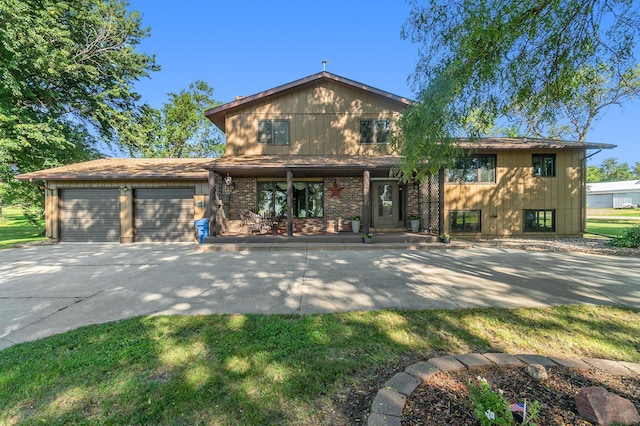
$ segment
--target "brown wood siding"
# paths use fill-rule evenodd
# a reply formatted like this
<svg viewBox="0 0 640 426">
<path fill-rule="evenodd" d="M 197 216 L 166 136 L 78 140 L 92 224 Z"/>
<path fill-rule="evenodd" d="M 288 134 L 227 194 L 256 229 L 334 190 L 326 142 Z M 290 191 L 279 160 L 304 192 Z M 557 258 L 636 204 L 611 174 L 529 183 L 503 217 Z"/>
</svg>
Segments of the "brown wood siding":
<svg viewBox="0 0 640 426">
<path fill-rule="evenodd" d="M 456 210 L 482 210 L 482 235 L 491 236 L 514 235 L 543 236 L 570 236 L 581 235 L 581 217 L 582 213 L 581 192 L 582 187 L 580 178 L 582 159 L 582 153 L 577 151 L 497 151 L 496 184 L 485 183 L 469 184 L 447 183 L 445 187 L 445 209 L 446 231 L 450 231 L 449 212 Z M 523 214 L 525 209 L 556 211 L 556 233 L 536 232 L 524 232 L 524 219 Z M 556 153 L 556 177 L 533 177 L 532 154 Z M 467 233 L 460 233 L 461 237 Z"/>
<path fill-rule="evenodd" d="M 118 189 L 63 189 L 61 193 L 60 220 L 60 240 L 67 242 L 118 242 L 120 237 L 120 214 L 119 193 Z"/>
<path fill-rule="evenodd" d="M 390 100 L 335 83 L 329 83 L 322 85 L 318 84 L 294 91 L 253 104 L 226 117 L 226 154 L 235 156 L 260 155 L 373 155 L 380 153 L 389 154 L 388 148 L 380 150 L 374 145 L 361 145 L 359 139 L 359 125 L 361 119 L 389 119 L 394 123 L 401 115 L 403 108 Z M 285 119 L 290 121 L 290 145 L 266 145 L 257 143 L 257 122 L 265 119 Z"/>
<path fill-rule="evenodd" d="M 180 241 L 185 242 L 194 241 L 194 190 L 190 188 L 153 188 L 151 189 L 135 189 L 134 196 L 135 241 L 142 242 Z"/>
</svg>

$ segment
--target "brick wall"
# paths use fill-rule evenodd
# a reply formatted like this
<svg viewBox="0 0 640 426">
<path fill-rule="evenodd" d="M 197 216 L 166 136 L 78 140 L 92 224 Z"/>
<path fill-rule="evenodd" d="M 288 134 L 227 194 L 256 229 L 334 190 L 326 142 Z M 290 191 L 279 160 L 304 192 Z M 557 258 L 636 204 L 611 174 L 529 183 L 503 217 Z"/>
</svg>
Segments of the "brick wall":
<svg viewBox="0 0 640 426">
<path fill-rule="evenodd" d="M 363 177 L 329 177 L 324 179 L 325 195 L 325 210 L 326 232 L 334 232 L 351 231 L 351 225 L 350 218 L 353 216 L 362 216 L 363 198 Z M 334 188 L 334 181 L 339 188 L 343 188 L 340 192 L 340 196 L 332 196 L 330 188 Z"/>
<path fill-rule="evenodd" d="M 293 218 L 293 232 L 309 233 L 326 232 L 351 232 L 351 216 L 363 216 L 363 177 L 327 177 L 323 179 L 324 189 L 324 218 Z M 257 201 L 257 181 L 253 178 L 234 178 L 232 188 L 223 188 L 223 191 L 228 191 L 226 198 L 228 202 L 223 207 L 227 214 L 227 221 L 222 232 L 247 232 L 243 228 L 240 215 L 240 210 L 255 210 Z M 421 186 L 409 184 L 406 188 L 406 215 L 407 223 L 410 214 L 422 214 L 423 222 L 427 221 L 429 211 L 423 211 L 425 206 L 421 201 Z M 286 220 L 282 220 L 279 225 L 280 232 L 286 233 L 287 224 Z M 332 191 L 334 184 L 339 189 Z"/>
</svg>

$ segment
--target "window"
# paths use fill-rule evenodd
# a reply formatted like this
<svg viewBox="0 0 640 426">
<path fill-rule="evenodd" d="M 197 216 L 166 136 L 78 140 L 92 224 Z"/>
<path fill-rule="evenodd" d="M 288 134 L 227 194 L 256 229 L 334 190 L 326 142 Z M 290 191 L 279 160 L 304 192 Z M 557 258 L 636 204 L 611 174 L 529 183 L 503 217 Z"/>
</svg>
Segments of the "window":
<svg viewBox="0 0 640 426">
<path fill-rule="evenodd" d="M 390 139 L 390 120 L 360 120 L 360 142 L 363 144 L 370 144 L 375 143 L 380 144 L 385 143 L 389 143 Z"/>
<path fill-rule="evenodd" d="M 319 182 L 293 182 L 293 217 L 300 218 L 310 218 L 323 217 L 324 213 L 323 209 L 324 195 L 323 183 Z M 287 186 L 286 182 L 259 182 L 257 190 L 257 202 L 259 213 L 274 217 L 286 213 L 287 209 Z"/>
<path fill-rule="evenodd" d="M 533 154 L 532 159 L 533 170 L 534 176 L 556 176 L 556 158 L 555 154 Z"/>
<path fill-rule="evenodd" d="M 264 144 L 288 145 L 290 136 L 289 127 L 289 120 L 262 120 L 258 122 L 258 142 Z"/>
<path fill-rule="evenodd" d="M 452 232 L 481 232 L 481 210 L 471 210 L 469 211 L 454 211 L 450 212 L 450 228 Z"/>
<path fill-rule="evenodd" d="M 448 182 L 455 182 L 462 183 L 466 182 L 470 183 L 474 182 L 495 183 L 496 179 L 496 155 L 474 155 L 457 159 L 453 168 L 449 169 L 448 174 Z"/>
<path fill-rule="evenodd" d="M 529 232 L 555 232 L 555 210 L 524 210 L 524 231 Z"/>
</svg>

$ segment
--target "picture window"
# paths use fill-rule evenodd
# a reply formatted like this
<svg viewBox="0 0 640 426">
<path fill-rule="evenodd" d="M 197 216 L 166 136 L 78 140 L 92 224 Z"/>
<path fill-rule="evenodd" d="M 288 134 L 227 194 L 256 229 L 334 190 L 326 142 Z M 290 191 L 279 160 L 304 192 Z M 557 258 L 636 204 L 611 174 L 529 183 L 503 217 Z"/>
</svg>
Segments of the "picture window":
<svg viewBox="0 0 640 426">
<path fill-rule="evenodd" d="M 451 183 L 496 183 L 496 155 L 475 155 L 457 159 L 454 167 L 448 170 L 447 181 Z"/>
<path fill-rule="evenodd" d="M 319 218 L 324 216 L 324 185 L 320 182 L 293 182 L 293 218 Z M 260 214 L 274 217 L 282 215 L 287 212 L 287 183 L 283 181 L 281 182 L 262 182 L 258 183 L 257 192 L 257 206 Z"/>
</svg>

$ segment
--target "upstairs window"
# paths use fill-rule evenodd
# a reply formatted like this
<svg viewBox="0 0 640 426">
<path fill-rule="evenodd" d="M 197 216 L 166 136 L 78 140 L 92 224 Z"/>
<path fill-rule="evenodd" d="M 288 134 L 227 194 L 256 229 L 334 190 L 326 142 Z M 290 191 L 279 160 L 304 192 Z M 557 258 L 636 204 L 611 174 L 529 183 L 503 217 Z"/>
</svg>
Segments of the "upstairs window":
<svg viewBox="0 0 640 426">
<path fill-rule="evenodd" d="M 390 142 L 390 120 L 360 120 L 360 142 L 363 144 L 382 144 Z"/>
<path fill-rule="evenodd" d="M 556 175 L 556 154 L 533 154 L 532 158 L 533 170 L 534 176 L 543 176 L 552 177 Z"/>
<path fill-rule="evenodd" d="M 496 155 L 472 155 L 474 156 L 465 157 L 457 159 L 453 168 L 449 169 L 447 178 L 448 182 L 463 183 L 495 183 L 496 179 Z"/>
<path fill-rule="evenodd" d="M 258 143 L 263 144 L 284 145 L 288 145 L 290 141 L 289 120 L 260 120 L 258 123 L 258 135 L 257 133 Z"/>
</svg>

